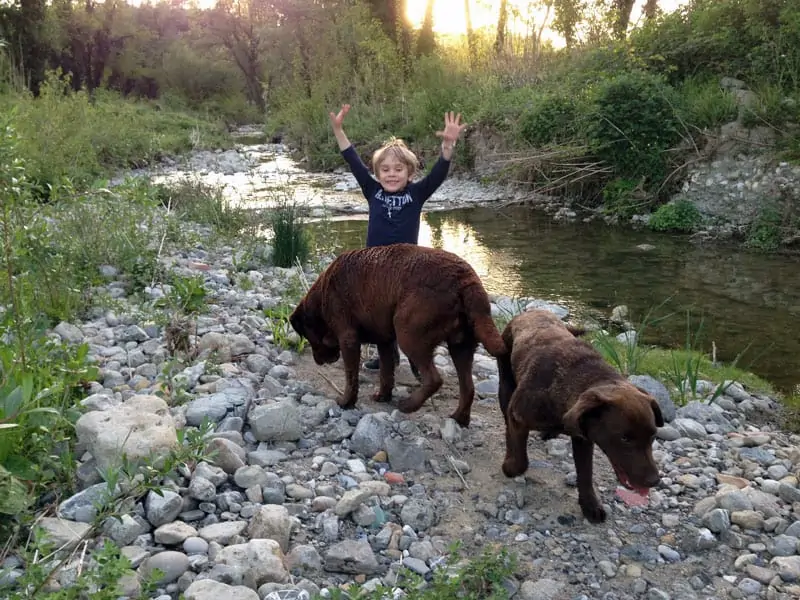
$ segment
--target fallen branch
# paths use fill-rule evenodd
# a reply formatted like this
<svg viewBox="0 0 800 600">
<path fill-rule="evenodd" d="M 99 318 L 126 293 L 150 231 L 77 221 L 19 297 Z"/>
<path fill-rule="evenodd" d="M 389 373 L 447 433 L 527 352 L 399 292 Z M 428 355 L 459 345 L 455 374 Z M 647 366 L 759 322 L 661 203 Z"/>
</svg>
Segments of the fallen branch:
<svg viewBox="0 0 800 600">
<path fill-rule="evenodd" d="M 344 394 L 342 390 L 326 375 L 319 369 L 317 369 L 318 374 L 339 394 L 343 396 Z"/>
<path fill-rule="evenodd" d="M 456 464 L 453 455 L 448 455 L 448 461 L 450 465 L 457 474 L 461 480 L 464 485 L 465 489 L 469 489 L 469 486 L 460 470 Z"/>
</svg>

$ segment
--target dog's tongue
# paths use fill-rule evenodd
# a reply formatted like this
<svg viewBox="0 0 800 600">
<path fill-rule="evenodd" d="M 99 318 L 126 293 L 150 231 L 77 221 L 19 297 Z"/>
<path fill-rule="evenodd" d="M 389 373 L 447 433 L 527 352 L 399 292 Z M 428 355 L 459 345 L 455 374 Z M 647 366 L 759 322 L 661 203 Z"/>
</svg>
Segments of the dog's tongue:
<svg viewBox="0 0 800 600">
<path fill-rule="evenodd" d="M 616 496 L 625 503 L 628 507 L 639 506 L 646 506 L 649 501 L 649 488 L 634 488 L 634 490 L 629 490 L 625 487 L 619 486 L 616 490 Z"/>
</svg>

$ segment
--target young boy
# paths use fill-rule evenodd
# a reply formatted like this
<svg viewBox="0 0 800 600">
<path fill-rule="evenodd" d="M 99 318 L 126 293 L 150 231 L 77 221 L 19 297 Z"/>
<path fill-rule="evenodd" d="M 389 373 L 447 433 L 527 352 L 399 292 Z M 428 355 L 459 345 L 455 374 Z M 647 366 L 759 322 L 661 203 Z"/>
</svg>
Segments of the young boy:
<svg viewBox="0 0 800 600">
<path fill-rule="evenodd" d="M 373 154 L 372 167 L 377 179 L 372 176 L 343 131 L 343 121 L 350 109 L 350 104 L 344 104 L 338 114 L 329 113 L 331 124 L 340 150 L 368 202 L 369 214 L 366 243 L 367 247 L 404 243 L 417 244 L 422 208 L 425 202 L 446 179 L 456 142 L 466 125 L 461 123 L 461 114 L 454 115 L 452 111 L 445 114 L 445 128 L 435 134 L 442 139 L 441 153 L 428 175 L 419 181 L 411 182 L 419 167 L 418 159 L 407 147 L 403 141 L 393 138 Z M 379 362 L 376 358 L 364 363 L 364 368 L 379 369 Z M 419 379 L 417 368 L 411 363 L 412 372 Z"/>
</svg>

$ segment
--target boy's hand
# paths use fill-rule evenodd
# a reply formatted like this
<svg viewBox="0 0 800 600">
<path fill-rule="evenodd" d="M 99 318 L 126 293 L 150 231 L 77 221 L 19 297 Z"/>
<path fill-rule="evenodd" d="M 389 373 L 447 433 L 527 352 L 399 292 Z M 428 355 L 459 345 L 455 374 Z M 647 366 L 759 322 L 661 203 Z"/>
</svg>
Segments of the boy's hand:
<svg viewBox="0 0 800 600">
<path fill-rule="evenodd" d="M 458 139 L 462 131 L 467 127 L 466 123 L 461 124 L 461 114 L 453 115 L 455 114 L 451 111 L 445 114 L 445 125 L 444 130 L 435 132 L 437 136 L 442 137 L 444 142 L 451 145 Z"/>
<path fill-rule="evenodd" d="M 341 130 L 343 126 L 343 122 L 344 118 L 350 109 L 350 104 L 343 104 L 338 114 L 334 114 L 333 112 L 329 112 L 330 121 L 332 126 L 334 130 Z"/>
</svg>

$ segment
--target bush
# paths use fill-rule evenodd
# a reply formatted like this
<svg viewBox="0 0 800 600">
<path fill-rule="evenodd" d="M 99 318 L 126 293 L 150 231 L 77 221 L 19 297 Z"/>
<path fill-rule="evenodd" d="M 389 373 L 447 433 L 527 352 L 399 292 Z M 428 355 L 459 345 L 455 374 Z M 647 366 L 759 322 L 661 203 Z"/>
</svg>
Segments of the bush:
<svg viewBox="0 0 800 600">
<path fill-rule="evenodd" d="M 522 113 L 519 120 L 519 134 L 525 141 L 534 146 L 542 146 L 552 143 L 558 143 L 571 139 L 576 134 L 576 119 L 579 112 L 574 98 L 556 93 L 550 93 L 534 99 L 531 106 Z"/>
<path fill-rule="evenodd" d="M 779 212 L 773 208 L 769 207 L 762 210 L 755 221 L 750 226 L 746 235 L 745 246 L 749 248 L 764 252 L 774 252 L 780 247 L 782 238 L 781 231 L 783 220 Z"/>
<path fill-rule="evenodd" d="M 605 212 L 608 214 L 624 218 L 632 218 L 635 214 L 643 212 L 644 207 L 649 203 L 641 188 L 640 183 L 629 179 L 617 178 L 608 183 L 603 189 L 603 201 Z"/>
<path fill-rule="evenodd" d="M 158 159 L 165 154 L 186 151 L 196 147 L 217 147 L 231 144 L 221 124 L 182 113 L 154 110 L 150 103 L 123 100 L 114 92 L 96 90 L 93 101 L 84 91 L 74 92 L 69 85 L 69 77 L 61 78 L 59 72 L 51 72 L 41 87 L 40 96 L 35 99 L 26 94 L 3 98 L 7 112 L 15 112 L 14 124 L 19 134 L 18 153 L 26 162 L 28 179 L 33 183 L 37 196 L 49 197 L 53 190 L 67 181 L 77 189 L 86 188 L 99 178 L 113 173 L 121 168 L 140 167 Z"/>
<path fill-rule="evenodd" d="M 307 260 L 310 253 L 310 243 L 299 208 L 296 203 L 285 197 L 280 197 L 277 202 L 269 217 L 273 236 L 273 263 L 277 266 L 286 268 L 294 266 L 298 261 L 302 266 Z"/>
<path fill-rule="evenodd" d="M 690 232 L 695 230 L 702 220 L 702 216 L 696 206 L 690 201 L 682 199 L 675 202 L 663 205 L 652 215 L 648 223 L 649 227 L 655 231 Z"/>
<path fill-rule="evenodd" d="M 687 123 L 701 129 L 707 129 L 717 127 L 735 120 L 738 115 L 738 106 L 735 98 L 730 91 L 722 89 L 716 79 L 705 79 L 693 78 L 684 82 L 679 89 L 680 101 Z"/>
<path fill-rule="evenodd" d="M 675 100 L 674 90 L 664 83 L 661 78 L 640 71 L 621 74 L 599 83 L 590 95 L 592 103 L 589 116 L 587 137 L 591 152 L 611 165 L 618 176 L 630 179 L 644 178 L 646 184 L 659 184 L 666 175 L 668 163 L 665 152 L 680 140 L 679 123 L 674 110 Z"/>
</svg>

